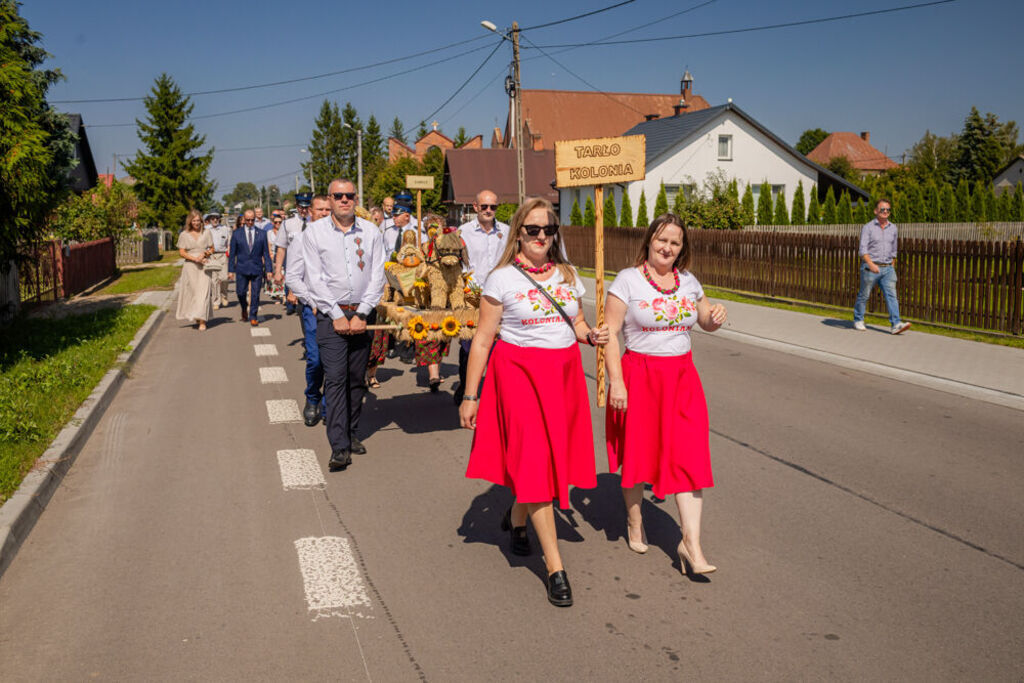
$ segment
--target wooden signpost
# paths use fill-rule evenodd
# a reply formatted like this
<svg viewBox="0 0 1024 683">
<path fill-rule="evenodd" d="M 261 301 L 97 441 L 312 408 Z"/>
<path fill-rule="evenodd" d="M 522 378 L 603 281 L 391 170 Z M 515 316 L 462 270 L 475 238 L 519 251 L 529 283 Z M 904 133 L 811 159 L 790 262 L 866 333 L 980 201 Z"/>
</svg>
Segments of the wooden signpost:
<svg viewBox="0 0 1024 683">
<path fill-rule="evenodd" d="M 645 135 L 621 137 L 555 141 L 556 187 L 561 188 L 587 186 L 594 186 L 595 202 L 595 293 L 597 311 L 597 326 L 604 324 L 604 236 L 603 226 L 604 185 L 630 182 L 645 179 Z M 597 405 L 604 408 L 606 401 L 606 386 L 604 362 L 604 348 L 598 347 L 597 352 Z"/>
<path fill-rule="evenodd" d="M 422 221 L 421 212 L 422 190 L 434 190 L 434 176 L 406 175 L 406 188 L 412 190 L 416 190 L 417 232 L 417 238 L 420 244 L 422 244 Z"/>
</svg>

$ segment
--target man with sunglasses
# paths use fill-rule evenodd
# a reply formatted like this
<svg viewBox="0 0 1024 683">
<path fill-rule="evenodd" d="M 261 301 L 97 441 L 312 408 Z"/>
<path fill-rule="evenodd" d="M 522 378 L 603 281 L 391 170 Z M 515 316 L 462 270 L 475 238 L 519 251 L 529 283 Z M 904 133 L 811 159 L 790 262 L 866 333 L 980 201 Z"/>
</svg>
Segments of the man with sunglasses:
<svg viewBox="0 0 1024 683">
<path fill-rule="evenodd" d="M 457 228 L 465 246 L 468 262 L 464 267 L 464 271 L 472 272 L 471 279 L 482 288 L 488 275 L 494 268 L 505 249 L 509 236 L 509 226 L 496 220 L 495 215 L 498 205 L 497 196 L 493 191 L 485 189 L 478 192 L 473 206 L 477 217 Z M 460 341 L 459 364 L 459 384 L 454 392 L 455 405 L 460 405 L 463 397 L 471 340 Z"/>
<path fill-rule="evenodd" d="M 891 202 L 885 198 L 877 200 L 874 211 L 876 218 L 863 226 L 860 240 L 859 251 L 862 261 L 860 272 L 860 286 L 854 307 L 854 329 L 861 331 L 867 330 L 864 320 L 866 305 L 872 291 L 876 284 L 881 288 L 889 315 L 891 327 L 890 332 L 894 335 L 899 335 L 912 325 L 908 322 L 901 322 L 896 291 L 897 277 L 894 268 L 897 252 L 897 230 L 895 225 L 889 222 L 891 211 Z"/>
<path fill-rule="evenodd" d="M 275 284 L 281 284 L 285 282 L 285 268 L 288 248 L 292 245 L 295 238 L 302 233 L 310 219 L 310 210 L 312 199 L 312 193 L 296 193 L 294 197 L 296 202 L 297 212 L 295 216 L 284 221 L 277 234 L 275 244 L 277 248 L 275 255 L 273 280 Z M 297 298 L 288 291 L 290 287 L 286 286 L 286 294 L 285 305 L 287 314 L 291 315 L 296 312 Z"/>
<path fill-rule="evenodd" d="M 390 218 L 385 218 L 379 226 L 384 238 L 384 244 L 388 257 L 393 252 L 397 252 L 401 245 L 401 236 L 408 229 L 416 230 L 418 224 L 416 218 L 412 216 L 412 210 L 411 196 L 399 193 L 392 200 L 391 205 L 392 209 Z"/>
<path fill-rule="evenodd" d="M 349 179 L 335 179 L 329 185 L 330 215 L 307 226 L 302 238 L 303 282 L 308 290 L 312 305 L 316 308 L 317 330 L 316 339 L 324 372 L 324 398 L 327 409 L 326 429 L 332 452 L 329 464 L 331 470 L 348 468 L 352 461 L 351 454 L 365 454 L 366 449 L 356 435 L 363 401 L 367 390 L 366 373 L 372 336 L 367 333 L 367 326 L 376 320 L 376 309 L 384 290 L 384 265 L 386 257 L 382 233 L 373 223 L 355 215 L 356 187 Z"/>
<path fill-rule="evenodd" d="M 258 325 L 258 312 L 263 279 L 273 271 L 267 243 L 267 232 L 256 227 L 254 210 L 248 210 L 244 213 L 242 227 L 234 231 L 231 236 L 228 263 L 229 279 L 236 279 L 236 292 L 241 308 L 240 317 L 242 321 L 248 320 L 253 327 Z"/>
</svg>

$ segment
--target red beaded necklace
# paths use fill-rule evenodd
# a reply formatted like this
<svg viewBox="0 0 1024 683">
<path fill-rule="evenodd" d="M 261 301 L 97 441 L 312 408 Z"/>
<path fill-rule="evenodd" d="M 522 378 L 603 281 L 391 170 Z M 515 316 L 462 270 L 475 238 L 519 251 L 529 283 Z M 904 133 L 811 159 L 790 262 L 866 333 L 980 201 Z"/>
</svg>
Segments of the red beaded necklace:
<svg viewBox="0 0 1024 683">
<path fill-rule="evenodd" d="M 535 267 L 530 265 L 517 255 L 515 260 L 517 265 L 524 270 L 533 274 L 539 274 L 544 273 L 551 269 L 554 265 L 554 264 L 551 260 L 539 267 Z"/>
<path fill-rule="evenodd" d="M 676 292 L 680 285 L 679 274 L 677 269 L 673 267 L 674 286 L 670 289 L 663 288 L 654 281 L 649 271 L 647 263 L 645 261 L 642 267 L 642 271 L 647 282 L 658 292 L 665 295 L 670 295 Z"/>
</svg>

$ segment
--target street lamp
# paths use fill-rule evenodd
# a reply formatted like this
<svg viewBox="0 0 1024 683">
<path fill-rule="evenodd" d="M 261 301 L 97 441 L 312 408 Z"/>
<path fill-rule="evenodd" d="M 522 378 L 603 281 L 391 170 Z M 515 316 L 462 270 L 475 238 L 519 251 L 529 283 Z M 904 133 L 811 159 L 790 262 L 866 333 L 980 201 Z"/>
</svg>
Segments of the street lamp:
<svg viewBox="0 0 1024 683">
<path fill-rule="evenodd" d="M 307 179 L 310 184 L 311 193 L 316 194 L 315 189 L 315 183 L 313 178 L 312 169 L 312 155 L 310 151 L 306 148 L 302 148 L 299 152 L 304 154 L 309 153 L 310 155 L 310 161 L 311 161 L 309 170 L 307 174 Z"/>
<path fill-rule="evenodd" d="M 513 138 L 517 154 L 517 178 L 518 202 L 520 206 L 524 203 L 526 194 L 525 188 L 524 157 L 522 134 L 522 114 L 520 78 L 519 37 L 519 27 L 517 22 L 513 22 L 512 27 L 508 33 L 503 33 L 499 31 L 494 23 L 484 19 L 481 24 L 484 28 L 501 36 L 503 40 L 509 40 L 513 47 L 513 69 L 512 84 L 507 84 L 506 88 L 513 101 Z"/>
<path fill-rule="evenodd" d="M 362 136 L 363 132 L 361 128 L 357 128 L 343 121 L 342 126 L 355 131 L 357 136 L 357 155 L 358 191 L 358 205 L 363 206 L 363 173 L 362 150 Z"/>
</svg>

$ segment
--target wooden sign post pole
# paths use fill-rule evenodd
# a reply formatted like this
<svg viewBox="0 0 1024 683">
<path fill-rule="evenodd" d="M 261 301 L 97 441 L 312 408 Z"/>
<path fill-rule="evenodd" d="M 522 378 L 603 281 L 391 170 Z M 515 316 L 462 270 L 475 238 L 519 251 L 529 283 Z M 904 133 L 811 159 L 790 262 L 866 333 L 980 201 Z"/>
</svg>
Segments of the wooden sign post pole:
<svg viewBox="0 0 1024 683">
<path fill-rule="evenodd" d="M 417 233 L 418 245 L 422 243 L 422 213 L 421 209 L 422 191 L 423 190 L 417 189 L 417 204 L 416 208 L 417 212 Z"/>
<path fill-rule="evenodd" d="M 596 326 L 604 325 L 604 250 L 603 209 L 604 205 L 603 190 L 603 185 L 599 184 L 594 187 L 595 197 L 595 287 L 596 309 Z M 603 346 L 597 348 L 596 357 L 596 368 L 597 402 L 598 407 L 606 407 L 606 384 L 604 360 L 605 356 L 605 350 Z"/>
</svg>

